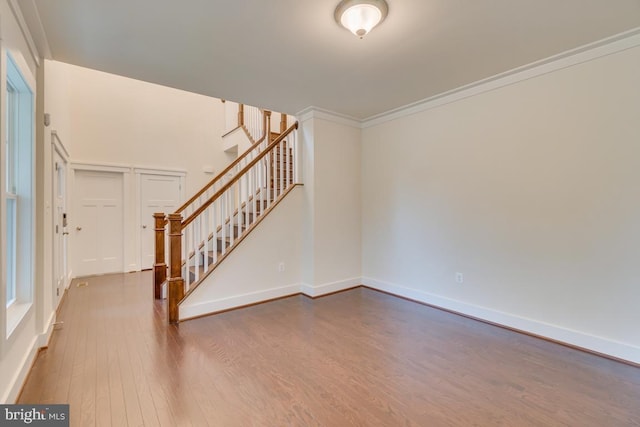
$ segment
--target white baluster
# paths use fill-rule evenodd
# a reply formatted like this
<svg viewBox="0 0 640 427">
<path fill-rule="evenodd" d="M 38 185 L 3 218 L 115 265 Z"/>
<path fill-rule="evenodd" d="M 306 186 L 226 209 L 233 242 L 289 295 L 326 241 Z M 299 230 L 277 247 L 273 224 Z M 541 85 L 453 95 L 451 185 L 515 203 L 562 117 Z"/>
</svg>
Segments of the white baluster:
<svg viewBox="0 0 640 427">
<path fill-rule="evenodd" d="M 285 145 L 284 140 L 279 143 L 279 157 L 280 165 L 279 172 L 280 182 L 280 186 L 278 194 L 280 196 L 284 190 L 284 183 L 285 185 L 284 176 L 285 169 L 284 160 L 284 154 Z"/>
<path fill-rule="evenodd" d="M 224 226 L 227 208 L 227 190 L 222 194 L 220 199 L 221 207 L 221 214 L 220 218 L 221 230 L 221 246 L 220 250 L 223 255 L 226 251 L 226 244 L 225 246 L 226 238 L 226 229 Z"/>
<path fill-rule="evenodd" d="M 250 209 L 251 205 L 255 198 L 252 193 L 251 188 L 250 181 L 248 173 L 245 177 L 244 200 L 245 207 L 244 209 L 245 215 L 244 214 L 245 221 Z M 238 237 L 240 237 L 243 231 L 243 216 L 238 216 L 237 226 L 238 232 Z M 250 173 L 250 170 L 247 172 Z"/>
<path fill-rule="evenodd" d="M 202 239 L 201 226 L 201 217 L 198 217 L 194 223 L 195 230 L 194 231 L 194 243 L 193 247 L 194 259 L 194 265 L 195 275 L 194 282 L 199 281 L 201 260 L 200 259 L 200 243 Z"/>
<path fill-rule="evenodd" d="M 275 194 L 275 188 L 273 179 L 272 174 L 272 164 L 274 163 L 273 152 L 272 150 L 270 154 L 269 152 L 265 157 L 266 163 L 266 172 L 265 176 L 267 189 L 268 193 L 267 198 L 267 207 L 270 206 L 272 198 Z"/>
<path fill-rule="evenodd" d="M 259 162 L 253 166 L 249 172 L 250 174 L 251 185 L 252 203 L 254 207 L 254 212 L 256 209 L 257 204 L 258 206 L 259 201 L 258 199 L 260 196 L 257 190 L 256 181 L 256 172 L 259 166 Z M 246 218 L 245 228 L 248 229 L 248 218 Z"/>
<path fill-rule="evenodd" d="M 256 179 L 258 180 L 259 192 L 259 202 L 261 206 L 265 206 L 265 198 L 266 186 L 264 183 L 264 175 L 266 172 L 265 167 L 265 161 L 266 157 L 264 157 L 256 164 L 257 168 L 257 175 Z"/>
<path fill-rule="evenodd" d="M 294 179 L 295 183 L 301 183 L 300 166 L 300 159 L 299 155 L 300 153 L 297 136 L 297 130 L 295 130 L 290 134 L 293 139 L 293 149 L 294 171 Z"/>
<path fill-rule="evenodd" d="M 229 210 L 224 224 L 228 224 L 233 215 L 234 210 L 236 209 L 237 203 L 236 195 L 237 191 L 237 184 L 233 183 L 230 188 L 228 193 L 229 201 Z M 233 236 L 228 229 L 227 233 L 230 240 L 230 246 L 232 243 Z"/>
<path fill-rule="evenodd" d="M 208 245 L 209 234 L 210 220 L 210 214 L 211 206 L 209 206 L 203 214 L 203 220 L 204 225 L 203 232 L 204 236 L 203 241 L 203 262 L 204 272 L 208 271 L 209 266 Z"/>
<path fill-rule="evenodd" d="M 213 225 L 212 230 L 213 234 L 212 239 L 213 261 L 214 264 L 217 263 L 217 253 L 218 253 L 217 249 L 218 227 L 218 219 L 219 215 L 217 213 L 220 205 L 219 200 L 215 200 L 212 205 L 212 219 Z"/>
<path fill-rule="evenodd" d="M 289 145 L 289 139 L 288 137 L 282 142 L 284 142 L 285 150 L 285 183 L 287 190 L 290 184 L 290 166 Z"/>
<path fill-rule="evenodd" d="M 183 252 L 185 252 L 183 258 L 185 262 L 185 278 L 184 276 L 185 289 L 188 290 L 190 282 L 190 262 L 188 258 L 188 255 L 191 248 L 192 232 L 192 224 L 189 224 L 185 230 L 185 244 L 183 247 Z"/>
</svg>

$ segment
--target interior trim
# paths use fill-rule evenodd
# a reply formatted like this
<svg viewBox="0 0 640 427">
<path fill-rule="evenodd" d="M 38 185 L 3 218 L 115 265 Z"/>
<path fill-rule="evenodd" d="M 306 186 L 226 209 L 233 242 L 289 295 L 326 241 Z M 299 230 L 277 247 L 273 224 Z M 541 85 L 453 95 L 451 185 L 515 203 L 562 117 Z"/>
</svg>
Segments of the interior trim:
<svg viewBox="0 0 640 427">
<path fill-rule="evenodd" d="M 441 106 L 506 86 L 556 71 L 640 46 L 640 27 L 537 61 L 433 96 L 360 120 L 349 116 L 312 106 L 306 108 L 296 114 L 301 122 L 314 118 L 326 120 L 353 127 L 364 129 Z"/>
<path fill-rule="evenodd" d="M 28 46 L 31 55 L 36 65 L 40 67 L 40 54 L 33 39 L 30 31 L 27 25 L 19 5 L 18 6 L 17 0 L 9 0 L 8 4 L 17 22 L 21 32 Z"/>
</svg>

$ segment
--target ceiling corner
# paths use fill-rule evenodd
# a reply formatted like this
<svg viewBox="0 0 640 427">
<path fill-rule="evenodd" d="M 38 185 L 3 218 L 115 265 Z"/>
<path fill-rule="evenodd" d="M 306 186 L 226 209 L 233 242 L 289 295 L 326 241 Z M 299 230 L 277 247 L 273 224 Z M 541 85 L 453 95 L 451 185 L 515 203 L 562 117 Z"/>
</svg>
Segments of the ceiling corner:
<svg viewBox="0 0 640 427">
<path fill-rule="evenodd" d="M 38 62 L 41 57 L 45 59 L 52 59 L 52 54 L 47 36 L 37 7 L 34 0 L 9 0 L 10 7 L 14 13 L 24 35 L 34 56 Z"/>
</svg>

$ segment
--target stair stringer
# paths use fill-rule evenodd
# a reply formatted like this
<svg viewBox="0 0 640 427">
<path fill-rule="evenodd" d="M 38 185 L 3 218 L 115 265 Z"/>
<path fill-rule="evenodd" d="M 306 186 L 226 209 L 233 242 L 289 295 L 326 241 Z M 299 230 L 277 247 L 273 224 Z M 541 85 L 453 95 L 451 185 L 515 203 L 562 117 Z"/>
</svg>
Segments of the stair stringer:
<svg viewBox="0 0 640 427">
<path fill-rule="evenodd" d="M 299 293 L 302 280 L 302 241 L 304 206 L 303 186 L 296 186 L 226 258 L 180 303 L 180 321 L 189 319 Z M 280 263 L 284 263 L 284 271 L 279 271 Z"/>
<path fill-rule="evenodd" d="M 239 156 L 252 146 L 256 141 L 253 140 L 245 126 L 240 126 L 222 136 L 222 150 L 229 153 L 234 152 Z"/>
</svg>

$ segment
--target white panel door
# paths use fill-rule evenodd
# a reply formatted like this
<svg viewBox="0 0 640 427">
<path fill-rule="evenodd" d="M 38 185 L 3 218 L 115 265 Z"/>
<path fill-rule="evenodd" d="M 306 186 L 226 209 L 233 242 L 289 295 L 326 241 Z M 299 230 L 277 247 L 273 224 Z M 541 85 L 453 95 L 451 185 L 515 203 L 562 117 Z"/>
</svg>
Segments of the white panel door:
<svg viewBox="0 0 640 427">
<path fill-rule="evenodd" d="M 54 230 L 53 253 L 54 286 L 53 293 L 54 308 L 57 308 L 65 288 L 67 272 L 67 238 L 68 232 L 66 228 L 66 222 L 65 218 L 66 212 L 66 162 L 60 155 L 57 150 L 54 150 L 53 157 L 53 179 L 52 183 L 53 187 L 53 224 Z"/>
<path fill-rule="evenodd" d="M 123 206 L 124 194 L 122 173 L 78 170 L 75 174 L 74 197 L 76 207 L 73 233 L 75 246 L 75 276 L 82 276 L 123 271 L 123 241 L 124 219 Z"/>
<path fill-rule="evenodd" d="M 154 244 L 155 244 L 154 232 L 155 228 L 153 214 L 156 213 L 163 213 L 168 214 L 174 212 L 179 206 L 180 201 L 181 185 L 179 176 L 170 176 L 150 174 L 141 174 L 140 179 L 140 217 L 139 222 L 141 225 L 140 233 L 141 243 L 141 269 L 148 269 L 152 268 L 154 264 L 155 252 Z"/>
</svg>

